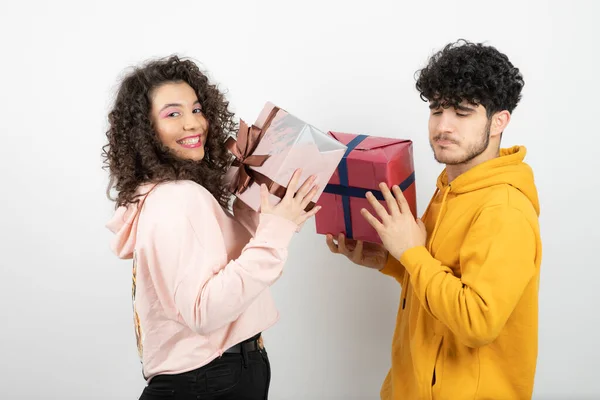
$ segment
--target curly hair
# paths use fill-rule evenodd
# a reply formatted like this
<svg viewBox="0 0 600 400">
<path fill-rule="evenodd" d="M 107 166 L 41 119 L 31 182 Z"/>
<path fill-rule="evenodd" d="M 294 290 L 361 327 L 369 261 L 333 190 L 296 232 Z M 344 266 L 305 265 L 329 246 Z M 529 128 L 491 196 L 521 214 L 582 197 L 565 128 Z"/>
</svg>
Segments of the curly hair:
<svg viewBox="0 0 600 400">
<path fill-rule="evenodd" d="M 498 111 L 507 110 L 512 113 L 521 98 L 521 91 L 524 85 L 523 77 L 518 68 L 514 67 L 506 55 L 491 46 L 486 46 L 480 43 L 474 43 L 461 39 L 454 43 L 450 43 L 431 57 L 427 66 L 419 71 L 416 86 L 422 100 L 437 102 L 444 108 L 457 107 L 463 100 L 475 105 L 484 105 L 488 118 Z"/>
<path fill-rule="evenodd" d="M 117 207 L 137 202 L 136 190 L 142 183 L 159 183 L 172 180 L 191 180 L 205 187 L 217 200 L 222 206 L 226 207 L 231 196 L 224 180 L 232 157 L 226 149 L 224 143 L 230 134 L 235 134 L 236 125 L 233 121 L 234 114 L 228 110 L 229 103 L 215 85 L 210 83 L 207 77 L 194 62 L 173 56 L 163 59 L 152 60 L 144 65 L 136 67 L 121 81 L 114 105 L 108 116 L 109 128 L 106 134 L 108 142 L 103 148 L 104 168 L 109 170 L 110 179 L 107 194 L 114 188 L 118 194 L 116 199 L 107 196 L 116 203 Z M 160 141 L 150 118 L 152 92 L 163 84 L 185 82 L 194 89 L 208 123 L 207 141 L 205 147 L 205 158 L 201 161 L 184 160 L 178 157 L 164 145 Z"/>
</svg>

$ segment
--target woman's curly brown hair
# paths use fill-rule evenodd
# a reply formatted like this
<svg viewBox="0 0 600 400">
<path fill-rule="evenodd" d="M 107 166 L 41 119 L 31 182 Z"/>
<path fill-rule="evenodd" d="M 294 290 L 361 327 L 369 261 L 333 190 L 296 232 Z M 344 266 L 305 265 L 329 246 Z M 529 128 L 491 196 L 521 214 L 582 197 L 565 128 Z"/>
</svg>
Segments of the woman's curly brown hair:
<svg viewBox="0 0 600 400">
<path fill-rule="evenodd" d="M 173 180 L 191 180 L 201 185 L 209 191 L 222 206 L 226 207 L 231 196 L 225 182 L 225 174 L 230 164 L 232 157 L 224 145 L 228 136 L 235 133 L 236 125 L 233 121 L 234 114 L 228 110 L 229 103 L 215 85 L 210 83 L 207 77 L 193 61 L 180 59 L 177 55 L 163 59 L 153 60 L 142 66 L 136 68 L 122 80 L 114 105 L 108 116 L 110 126 L 106 134 L 108 142 L 103 148 L 104 163 L 110 174 L 109 192 L 113 187 L 118 194 L 116 199 L 116 206 L 125 206 L 136 201 L 136 190 L 143 183 L 158 183 Z M 161 143 L 150 119 L 151 97 L 154 90 L 164 84 L 184 82 L 190 85 L 195 91 L 209 125 L 204 159 L 200 161 L 185 160 L 178 157 Z"/>
</svg>

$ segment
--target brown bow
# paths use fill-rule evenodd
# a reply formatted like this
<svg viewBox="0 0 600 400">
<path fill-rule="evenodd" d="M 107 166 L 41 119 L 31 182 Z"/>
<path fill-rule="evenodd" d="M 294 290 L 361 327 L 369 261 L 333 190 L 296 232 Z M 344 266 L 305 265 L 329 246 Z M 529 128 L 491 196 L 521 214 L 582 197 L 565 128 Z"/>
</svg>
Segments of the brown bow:
<svg viewBox="0 0 600 400">
<path fill-rule="evenodd" d="M 284 198 L 286 191 L 286 187 L 280 185 L 265 175 L 250 168 L 262 166 L 271 155 L 255 155 L 253 154 L 260 141 L 268 129 L 280 108 L 274 107 L 270 112 L 262 128 L 253 125 L 250 127 L 241 119 L 237 139 L 232 137 L 228 138 L 225 144 L 227 149 L 236 157 L 233 164 L 239 168 L 232 182 L 232 189 L 235 194 L 240 194 L 247 190 L 250 185 L 254 182 L 266 185 L 270 193 L 280 198 Z M 312 201 L 304 210 L 309 212 L 315 205 Z"/>
<path fill-rule="evenodd" d="M 279 108 L 274 107 L 269 114 L 262 128 L 262 129 L 254 125 L 250 127 L 241 119 L 237 139 L 232 137 L 228 138 L 225 144 L 227 148 L 236 158 L 233 165 L 239 167 L 238 171 L 233 183 L 233 189 L 236 194 L 241 194 L 250 186 L 255 179 L 257 172 L 250 169 L 251 165 L 255 167 L 262 166 L 269 157 L 269 155 L 252 155 L 279 110 Z"/>
</svg>

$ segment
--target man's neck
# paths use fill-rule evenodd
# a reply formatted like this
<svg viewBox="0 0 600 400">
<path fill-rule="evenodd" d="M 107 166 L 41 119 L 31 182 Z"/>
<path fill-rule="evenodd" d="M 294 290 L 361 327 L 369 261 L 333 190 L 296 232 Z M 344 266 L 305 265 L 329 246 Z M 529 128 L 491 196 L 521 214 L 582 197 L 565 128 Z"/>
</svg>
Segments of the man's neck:
<svg viewBox="0 0 600 400">
<path fill-rule="evenodd" d="M 448 183 L 450 183 L 456 179 L 457 177 L 466 172 L 472 168 L 480 164 L 495 158 L 499 156 L 499 148 L 492 150 L 491 145 L 488 149 L 476 157 L 469 161 L 465 163 L 450 165 L 446 165 L 446 172 L 448 179 Z"/>
</svg>

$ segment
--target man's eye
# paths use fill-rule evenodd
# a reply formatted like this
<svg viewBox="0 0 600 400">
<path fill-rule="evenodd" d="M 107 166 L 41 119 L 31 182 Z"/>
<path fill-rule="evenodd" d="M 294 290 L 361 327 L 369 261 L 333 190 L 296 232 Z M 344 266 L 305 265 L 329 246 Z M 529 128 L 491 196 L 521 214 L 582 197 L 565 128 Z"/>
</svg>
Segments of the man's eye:
<svg viewBox="0 0 600 400">
<path fill-rule="evenodd" d="M 431 114 L 434 115 L 440 115 L 443 113 L 440 111 L 435 111 Z"/>
<path fill-rule="evenodd" d="M 460 117 L 464 117 L 468 116 L 468 114 L 456 113 L 456 115 Z"/>
</svg>

